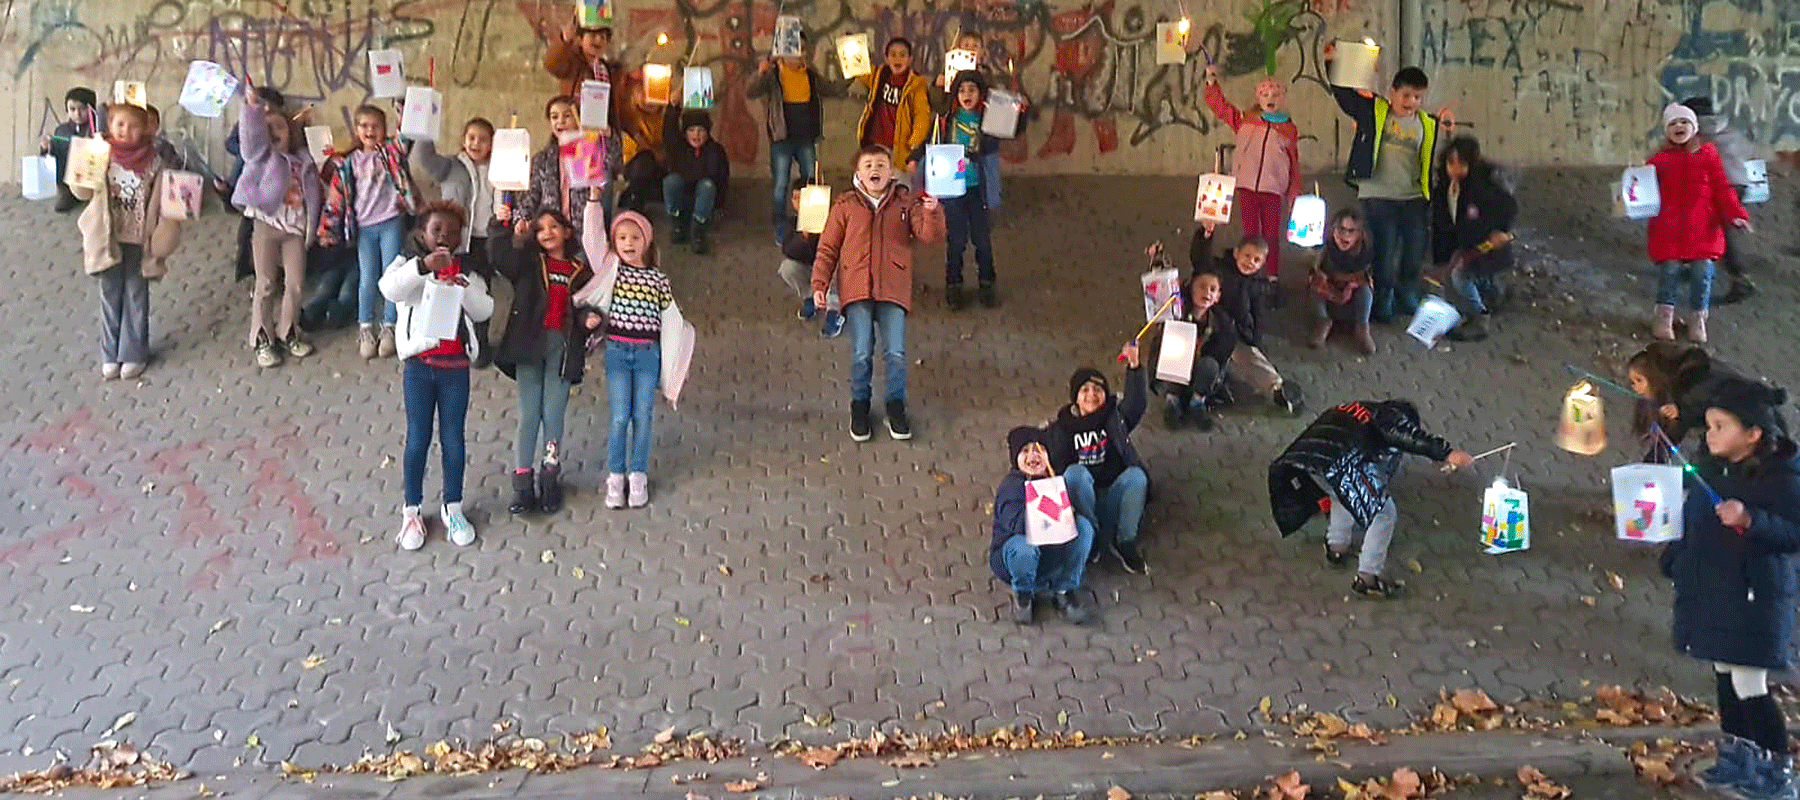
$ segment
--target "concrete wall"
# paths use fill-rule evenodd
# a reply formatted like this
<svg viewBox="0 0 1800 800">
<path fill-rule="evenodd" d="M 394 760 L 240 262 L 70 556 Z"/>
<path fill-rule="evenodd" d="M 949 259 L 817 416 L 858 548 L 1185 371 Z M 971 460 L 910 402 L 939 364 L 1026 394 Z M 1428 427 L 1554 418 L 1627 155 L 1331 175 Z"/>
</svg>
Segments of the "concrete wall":
<svg viewBox="0 0 1800 800">
<path fill-rule="evenodd" d="M 173 138 L 223 162 L 223 122 L 190 117 L 173 102 L 189 59 L 207 58 L 318 104 L 344 137 L 347 112 L 366 96 L 366 51 L 388 43 L 405 51 L 415 76 L 435 56 L 439 86 L 447 91 L 447 142 L 462 119 L 478 113 L 502 121 L 513 110 L 541 131 L 541 106 L 555 85 L 540 69 L 544 37 L 571 12 L 565 3 L 505 0 L 8 0 L 0 29 L 0 91 L 8 115 L 1 136 L 14 154 L 26 153 L 57 123 L 64 89 L 82 83 L 108 94 L 113 79 L 146 79 Z M 1457 111 L 1501 158 L 1517 163 L 1618 163 L 1642 158 L 1669 97 L 1709 92 L 1765 151 L 1800 149 L 1800 3 L 1793 0 L 1424 0 L 1423 63 L 1433 76 L 1432 107 L 1457 98 Z M 818 43 L 852 30 L 914 38 L 922 68 L 935 68 L 955 32 L 969 26 L 986 32 L 991 66 L 1015 65 L 1024 91 L 1036 102 L 1030 133 L 1006 150 L 1013 171 L 1060 173 L 1193 173 L 1208 165 L 1211 147 L 1229 138 L 1201 101 L 1203 58 L 1197 51 L 1184 66 L 1157 66 L 1151 48 L 1155 21 L 1180 16 L 1181 0 L 1115 0 L 1089 5 L 983 0 L 788 0 L 785 12 L 801 15 Z M 630 63 L 641 63 L 659 31 L 716 69 L 721 84 L 718 133 L 747 174 L 761 174 L 764 152 L 758 108 L 742 100 L 739 90 L 758 50 L 766 49 L 778 4 L 767 0 L 655 3 L 622 2 L 620 46 Z M 1279 52 L 1280 76 L 1294 81 L 1293 108 L 1309 169 L 1340 163 L 1349 128 L 1324 92 L 1318 52 L 1329 38 L 1370 36 L 1390 45 L 1383 66 L 1398 60 L 1398 0 L 1310 0 Z M 1245 101 L 1261 71 L 1262 51 L 1245 16 L 1260 0 L 1191 3 L 1196 39 L 1220 59 L 1232 98 Z M 825 157 L 835 164 L 846 159 L 856 103 L 831 103 Z M 821 46 L 814 62 L 835 76 L 835 56 Z M 0 165 L 0 179 L 17 175 L 17 158 Z"/>
</svg>

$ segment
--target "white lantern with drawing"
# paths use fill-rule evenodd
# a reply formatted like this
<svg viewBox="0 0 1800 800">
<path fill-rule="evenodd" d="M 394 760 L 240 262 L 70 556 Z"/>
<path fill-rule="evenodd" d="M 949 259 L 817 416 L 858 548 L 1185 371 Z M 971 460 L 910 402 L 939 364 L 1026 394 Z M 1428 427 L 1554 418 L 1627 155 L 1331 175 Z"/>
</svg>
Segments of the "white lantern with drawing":
<svg viewBox="0 0 1800 800">
<path fill-rule="evenodd" d="M 114 82 L 113 103 L 119 105 L 127 104 L 143 108 L 147 108 L 147 93 L 145 83 L 141 81 L 132 81 L 120 80 Z"/>
<path fill-rule="evenodd" d="M 404 98 L 407 90 L 405 74 L 401 51 L 393 49 L 368 51 L 370 73 L 369 77 L 370 97 L 378 99 Z"/>
<path fill-rule="evenodd" d="M 1655 543 L 1669 542 L 1682 538 L 1682 514 L 1684 495 L 1682 468 L 1672 465 L 1637 463 L 1613 468 L 1611 475 L 1617 538 L 1625 541 Z"/>
<path fill-rule="evenodd" d="M 436 140 L 442 128 L 442 94 L 436 90 L 426 87 L 408 87 L 405 93 L 405 99 L 401 117 L 400 133 L 410 138 Z"/>
<path fill-rule="evenodd" d="M 494 135 L 488 175 L 490 183 L 494 189 L 502 191 L 524 191 L 529 189 L 531 149 L 530 134 L 527 129 L 509 128 L 497 130 Z"/>
<path fill-rule="evenodd" d="M 1442 336 L 1457 325 L 1461 320 L 1461 316 L 1454 306 L 1440 297 L 1433 295 L 1425 298 L 1420 302 L 1414 317 L 1406 332 L 1428 347 L 1434 347 Z"/>
<path fill-rule="evenodd" d="M 1157 65 L 1177 65 L 1185 63 L 1187 59 L 1186 47 L 1188 35 L 1188 22 L 1184 20 L 1180 22 L 1165 22 L 1156 24 L 1157 34 L 1155 52 Z"/>
<path fill-rule="evenodd" d="M 303 134 L 308 152 L 316 166 L 323 166 L 330 157 L 336 153 L 332 131 L 329 126 L 320 125 L 304 127 Z"/>
<path fill-rule="evenodd" d="M 871 47 L 869 33 L 858 33 L 839 36 L 835 42 L 842 74 L 844 78 L 854 78 L 870 74 L 872 70 L 870 51 Z"/>
<path fill-rule="evenodd" d="M 1161 346 L 1158 357 L 1155 377 L 1161 380 L 1187 386 L 1192 379 L 1192 374 L 1198 346 L 1198 329 L 1195 323 L 1171 319 L 1164 323 Z"/>
<path fill-rule="evenodd" d="M 648 63 L 643 67 L 645 86 L 644 90 L 645 102 L 655 105 L 667 105 L 670 101 L 672 74 L 672 68 L 669 64 L 653 63 Z"/>
<path fill-rule="evenodd" d="M 1160 269 L 1154 268 L 1143 273 L 1140 278 L 1143 291 L 1144 310 L 1147 324 L 1163 320 L 1172 320 L 1180 317 L 1183 312 L 1180 294 L 1180 281 L 1178 269 L 1170 267 Z"/>
<path fill-rule="evenodd" d="M 1327 209 L 1324 199 L 1316 194 L 1301 195 L 1295 199 L 1288 227 L 1288 241 L 1302 247 L 1316 247 L 1322 245 L 1324 241 Z"/>
<path fill-rule="evenodd" d="M 103 192 L 106 186 L 106 173 L 110 163 L 110 145 L 105 139 L 98 137 L 70 137 L 64 179 L 68 186 Z"/>
<path fill-rule="evenodd" d="M 578 92 L 578 115 L 582 127 L 605 131 L 609 130 L 611 82 L 587 80 L 581 83 Z"/>
<path fill-rule="evenodd" d="M 184 109 L 197 116 L 208 118 L 218 118 L 231 98 L 237 91 L 239 81 L 228 73 L 218 64 L 210 61 L 196 60 L 191 63 L 178 102 Z"/>
<path fill-rule="evenodd" d="M 962 197 L 966 191 L 966 176 L 969 162 L 965 146 L 960 144 L 936 144 L 926 146 L 925 160 L 926 192 L 934 197 L 943 198 Z"/>
<path fill-rule="evenodd" d="M 804 29 L 801 17 L 790 15 L 779 15 L 774 26 L 771 56 L 775 58 L 798 58 L 804 55 Z"/>
<path fill-rule="evenodd" d="M 421 321 L 421 335 L 427 340 L 458 340 L 466 288 L 455 284 L 432 279 L 426 281 L 419 306 L 413 319 Z"/>
<path fill-rule="evenodd" d="M 1607 444 L 1603 403 L 1595 388 L 1590 382 L 1583 380 L 1571 387 L 1566 394 L 1557 435 L 1557 445 L 1568 452 L 1586 455 L 1595 455 L 1604 450 Z"/>
<path fill-rule="evenodd" d="M 707 66 L 691 66 L 684 69 L 683 76 L 683 108 L 688 109 L 708 110 L 714 107 L 714 86 L 712 69 Z"/>
<path fill-rule="evenodd" d="M 44 200 L 52 198 L 57 195 L 54 157 L 48 155 L 23 157 L 21 164 L 21 187 L 23 199 L 32 200 Z"/>
<path fill-rule="evenodd" d="M 1744 167 L 1747 179 L 1747 184 L 1743 191 L 1742 202 L 1746 204 L 1767 203 L 1770 199 L 1770 190 L 1766 162 L 1759 159 L 1744 161 Z"/>
<path fill-rule="evenodd" d="M 1329 82 L 1333 85 L 1373 92 L 1377 91 L 1375 75 L 1376 65 L 1381 48 L 1370 39 L 1359 41 L 1335 41 L 1333 58 L 1329 67 Z"/>
<path fill-rule="evenodd" d="M 1489 555 L 1526 550 L 1530 545 L 1529 504 L 1527 493 L 1510 487 L 1503 478 L 1496 478 L 1493 484 L 1485 490 L 1481 523 L 1481 541 Z"/>
<path fill-rule="evenodd" d="M 1235 190 L 1235 180 L 1234 176 L 1215 173 L 1200 175 L 1194 212 L 1194 221 L 1221 224 L 1229 223 L 1231 219 Z"/>
<path fill-rule="evenodd" d="M 192 219 L 199 215 L 203 185 L 202 176 L 197 173 L 178 170 L 170 170 L 163 173 L 161 180 L 160 213 L 164 218 L 178 220 Z"/>
<path fill-rule="evenodd" d="M 815 184 L 802 187 L 796 228 L 801 232 L 817 234 L 823 231 L 828 215 L 831 199 L 831 191 L 829 185 Z"/>
<path fill-rule="evenodd" d="M 990 90 L 982 121 L 982 133 L 1009 140 L 1017 135 L 1020 119 L 1024 111 L 1024 101 L 1019 95 L 1004 89 L 995 88 Z"/>
<path fill-rule="evenodd" d="M 1631 219 L 1646 219 L 1657 216 L 1661 211 L 1660 191 L 1655 167 L 1645 165 L 1626 168 L 1623 173 L 1620 184 L 1621 194 L 1626 216 Z"/>
<path fill-rule="evenodd" d="M 612 4 L 606 0 L 578 0 L 576 12 L 578 28 L 594 28 L 607 27 L 612 24 Z"/>
<path fill-rule="evenodd" d="M 1064 544 L 1076 538 L 1078 530 L 1072 505 L 1064 479 L 1060 475 L 1026 482 L 1027 542 L 1032 545 L 1042 547 Z"/>
<path fill-rule="evenodd" d="M 954 78 L 957 73 L 967 70 L 976 70 L 978 66 L 978 57 L 976 51 L 960 49 L 953 49 L 945 53 L 944 74 L 944 84 L 947 90 L 952 87 Z"/>
</svg>

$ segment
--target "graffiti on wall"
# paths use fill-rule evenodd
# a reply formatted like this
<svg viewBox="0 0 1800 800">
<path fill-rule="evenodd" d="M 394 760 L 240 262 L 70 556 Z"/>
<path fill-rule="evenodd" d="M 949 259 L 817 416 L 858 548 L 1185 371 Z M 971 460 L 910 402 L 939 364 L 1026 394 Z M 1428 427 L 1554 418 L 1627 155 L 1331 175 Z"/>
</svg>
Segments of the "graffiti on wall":
<svg viewBox="0 0 1800 800">
<path fill-rule="evenodd" d="M 1773 25 L 1762 31 L 1709 28 L 1708 7 L 1732 5 L 1743 11 L 1764 12 L 1763 0 L 1681 0 L 1682 35 L 1660 73 L 1660 85 L 1672 101 L 1698 95 L 1712 97 L 1716 111 L 1756 142 L 1781 150 L 1800 149 L 1800 5 L 1775 1 Z"/>
</svg>

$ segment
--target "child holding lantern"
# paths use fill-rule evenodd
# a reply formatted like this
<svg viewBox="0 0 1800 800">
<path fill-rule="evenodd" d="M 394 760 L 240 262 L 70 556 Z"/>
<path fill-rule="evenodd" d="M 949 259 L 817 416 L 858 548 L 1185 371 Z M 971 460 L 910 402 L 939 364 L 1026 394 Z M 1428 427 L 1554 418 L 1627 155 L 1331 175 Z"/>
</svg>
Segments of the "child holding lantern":
<svg viewBox="0 0 1800 800">
<path fill-rule="evenodd" d="M 1459 136 L 1451 140 L 1440 163 L 1440 184 L 1432 199 L 1432 239 L 1435 263 L 1446 266 L 1464 322 L 1446 334 L 1453 341 L 1481 341 L 1488 336 L 1485 317 L 1500 303 L 1498 277 L 1513 265 L 1512 230 L 1518 204 L 1493 163 L 1483 158 L 1477 140 L 1470 136 Z"/>
<path fill-rule="evenodd" d="M 1269 298 L 1275 286 L 1260 274 L 1272 247 L 1268 242 L 1248 234 L 1234 249 L 1216 259 L 1210 254 L 1214 230 L 1212 224 L 1204 224 L 1195 231 L 1190 247 L 1190 260 L 1195 271 L 1210 271 L 1219 276 L 1221 283 L 1220 307 L 1235 326 L 1237 345 L 1230 356 L 1229 375 L 1250 384 L 1254 389 L 1268 397 L 1277 408 L 1290 415 L 1298 415 L 1303 407 L 1298 388 L 1285 380 L 1260 348 L 1268 314 Z"/>
<path fill-rule="evenodd" d="M 393 356 L 396 351 L 394 324 L 397 317 L 396 305 L 383 299 L 377 284 L 384 270 L 401 252 L 407 219 L 416 209 L 418 191 L 408 168 L 410 146 L 390 137 L 385 112 L 373 105 L 363 105 L 354 114 L 355 147 L 351 152 L 332 155 L 322 170 L 326 190 L 318 225 L 318 243 L 325 248 L 340 245 L 353 246 L 358 257 L 358 288 L 359 353 L 365 360 Z M 313 302 L 329 299 L 319 295 Z"/>
<path fill-rule="evenodd" d="M 1684 300 L 1689 312 L 1686 320 L 1690 340 L 1705 344 L 1716 258 L 1725 254 L 1725 226 L 1750 230 L 1748 215 L 1729 182 L 1716 149 L 1699 138 L 1697 116 L 1689 107 L 1673 102 L 1664 109 L 1665 147 L 1647 161 L 1656 171 L 1661 200 L 1659 213 L 1649 221 L 1647 229 L 1648 256 L 1658 265 L 1659 279 L 1652 329 L 1655 338 L 1672 341 L 1676 304 Z"/>
<path fill-rule="evenodd" d="M 1285 208 L 1299 193 L 1298 130 L 1286 111 L 1287 85 L 1274 77 L 1264 78 L 1256 84 L 1254 116 L 1238 109 L 1226 99 L 1219 84 L 1217 66 L 1209 63 L 1205 69 L 1205 99 L 1210 109 L 1235 132 L 1234 169 L 1236 192 L 1235 205 L 1241 216 L 1245 237 L 1257 237 L 1270 244 L 1267 260 L 1267 280 L 1272 286 L 1278 284 L 1283 236 L 1286 226 Z M 1272 292 L 1275 303 L 1279 305 L 1279 292 Z"/>
<path fill-rule="evenodd" d="M 415 142 L 413 153 L 422 168 L 438 183 L 443 199 L 461 207 L 470 221 L 492 219 L 495 194 L 488 177 L 495 133 L 495 126 L 485 118 L 475 117 L 466 122 L 462 133 L 462 151 L 448 158 L 440 154 L 433 139 L 425 138 Z M 464 224 L 456 252 L 461 258 L 461 268 L 491 283 L 494 276 L 487 260 L 487 229 L 479 224 Z M 472 366 L 478 369 L 485 368 L 492 359 L 488 349 L 488 320 L 474 322 L 474 334 L 481 345 L 476 351 Z"/>
<path fill-rule="evenodd" d="M 1052 601 L 1068 622 L 1081 625 L 1093 617 L 1080 589 L 1095 536 L 1092 519 L 1075 514 L 1076 537 L 1059 545 L 1033 545 L 1028 534 L 1027 483 L 1051 477 L 1050 436 L 1043 428 L 1018 427 L 1008 433 L 1007 440 L 1011 469 L 996 491 L 993 514 L 994 523 L 988 558 L 993 575 L 1013 589 L 1012 620 L 1020 626 L 1034 622 L 1035 602 L 1041 587 L 1050 590 Z"/>
<path fill-rule="evenodd" d="M 956 74 L 950 86 L 952 109 L 937 117 L 931 133 L 930 144 L 960 144 L 971 167 L 965 174 L 966 191 L 962 196 L 942 199 L 947 223 L 946 274 L 946 302 L 950 310 L 959 311 L 967 305 L 963 285 L 965 247 L 973 243 L 978 271 L 978 300 L 984 307 L 993 308 L 998 304 L 991 238 L 991 221 L 985 186 L 998 180 L 998 159 L 998 139 L 982 131 L 982 118 L 985 112 L 988 93 L 987 81 L 979 71 L 963 70 Z M 925 144 L 912 153 L 911 160 L 924 163 Z"/>
<path fill-rule="evenodd" d="M 884 51 L 885 61 L 875 72 L 854 79 L 868 91 L 868 99 L 857 126 L 857 138 L 861 146 L 879 145 L 895 156 L 909 155 L 923 144 L 930 131 L 932 114 L 926 81 L 913 71 L 913 47 L 908 39 L 897 37 L 889 41 Z M 905 173 L 910 173 L 915 165 L 909 162 Z"/>
<path fill-rule="evenodd" d="M 788 192 L 797 166 L 802 185 L 811 180 L 816 172 L 818 142 L 823 132 L 821 98 L 837 94 L 837 90 L 809 65 L 803 51 L 803 56 L 761 60 L 757 66 L 757 73 L 746 85 L 746 99 L 763 101 L 765 132 L 769 135 L 771 176 L 773 181 L 771 214 L 777 244 L 784 243 L 791 228 Z M 802 45 L 806 45 L 808 39 L 802 34 Z"/>
<path fill-rule="evenodd" d="M 820 234 L 799 230 L 797 221 L 802 201 L 802 188 L 794 188 L 791 192 L 791 208 L 785 228 L 788 232 L 781 245 L 782 259 L 778 267 L 778 274 L 802 302 L 796 316 L 803 321 L 810 321 L 820 310 L 811 291 L 810 280 L 813 262 L 816 257 Z M 834 281 L 826 295 L 824 309 L 825 313 L 820 332 L 822 338 L 836 338 L 844 329 L 837 286 Z"/>
<path fill-rule="evenodd" d="M 1671 443 L 1680 448 L 1690 431 L 1704 428 L 1706 404 L 1723 381 L 1743 378 L 1739 372 L 1713 358 L 1700 346 L 1668 342 L 1653 342 L 1631 357 L 1627 364 L 1629 388 L 1642 399 L 1633 415 L 1633 429 L 1648 448 L 1645 460 L 1654 463 L 1667 463 L 1669 457 L 1666 449 L 1656 437 L 1653 426 L 1660 428 Z"/>
<path fill-rule="evenodd" d="M 43 137 L 40 147 L 40 155 L 51 155 L 56 166 L 56 180 L 58 196 L 54 209 L 60 213 L 72 210 L 78 201 L 64 181 L 68 158 L 69 138 L 74 137 L 90 137 L 97 134 L 98 104 L 95 92 L 91 88 L 77 86 L 70 89 L 65 93 L 65 119 L 55 127 L 51 135 Z"/>
</svg>

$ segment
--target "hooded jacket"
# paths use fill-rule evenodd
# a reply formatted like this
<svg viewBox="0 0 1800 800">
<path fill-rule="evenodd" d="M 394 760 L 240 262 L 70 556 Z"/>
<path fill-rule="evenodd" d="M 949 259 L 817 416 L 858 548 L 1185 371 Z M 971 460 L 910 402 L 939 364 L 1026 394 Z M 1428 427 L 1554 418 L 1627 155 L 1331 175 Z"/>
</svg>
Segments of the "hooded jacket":
<svg viewBox="0 0 1800 800">
<path fill-rule="evenodd" d="M 1511 232 L 1517 212 L 1517 203 L 1513 195 L 1501 181 L 1492 165 L 1485 163 L 1472 166 L 1452 201 L 1449 177 L 1441 174 L 1432 196 L 1431 238 L 1434 263 L 1447 264 L 1460 253 L 1469 255 L 1468 267 L 1478 275 L 1491 276 L 1510 268 L 1514 262 L 1513 248 L 1509 243 L 1485 254 L 1473 252 L 1495 232 Z"/>
<path fill-rule="evenodd" d="M 745 93 L 747 99 L 763 101 L 765 131 L 771 142 L 781 142 L 790 139 L 787 109 L 782 94 L 779 71 L 777 66 L 751 78 L 747 83 Z M 836 97 L 841 91 L 841 87 L 830 84 L 809 65 L 805 70 L 809 86 L 809 98 L 796 112 L 807 116 L 813 123 L 817 131 L 823 132 L 821 101 L 823 97 Z M 819 136 L 815 136 L 797 144 L 812 144 Z"/>
<path fill-rule="evenodd" d="M 676 405 L 687 378 L 696 341 L 695 327 L 686 321 L 677 302 L 671 301 L 660 316 L 661 334 L 659 338 L 660 376 L 662 393 L 672 406 Z M 610 248 L 590 236 L 587 245 L 589 252 L 601 252 L 594 278 L 582 290 L 571 290 L 571 305 L 594 309 L 604 316 L 610 312 L 614 287 L 620 264 L 618 257 Z M 655 242 L 654 230 L 649 220 L 638 212 L 622 211 L 615 216 L 610 230 L 615 231 L 623 224 L 639 225 L 647 242 Z M 597 221 L 590 220 L 596 231 L 600 226 Z M 573 348 L 584 353 L 583 348 Z"/>
<path fill-rule="evenodd" d="M 1107 489 L 1127 468 L 1142 468 L 1143 464 L 1129 437 L 1142 418 L 1147 406 L 1147 383 L 1144 370 L 1140 367 L 1127 370 L 1124 402 L 1112 394 L 1103 373 L 1093 368 L 1080 368 L 1071 377 L 1069 389 L 1070 402 L 1062 408 L 1049 429 L 1049 452 L 1053 468 L 1059 475 L 1078 463 L 1090 471 L 1097 489 Z M 1101 408 L 1090 414 L 1081 414 L 1073 402 L 1081 387 L 1091 381 L 1098 382 L 1107 396 Z"/>
<path fill-rule="evenodd" d="M 727 154 L 722 145 L 710 135 L 713 129 L 711 116 L 704 111 L 694 110 L 664 117 L 670 127 L 664 134 L 668 172 L 681 176 L 689 191 L 703 179 L 711 179 L 715 185 L 717 201 L 723 201 L 729 194 L 730 169 Z M 707 131 L 708 137 L 700 148 L 694 148 L 687 141 L 685 129 L 698 125 Z M 715 207 L 722 207 L 723 203 L 719 202 Z"/>
<path fill-rule="evenodd" d="M 417 318 L 418 306 L 422 303 L 425 287 L 433 279 L 418 253 L 407 253 L 393 260 L 380 279 L 379 287 L 384 297 L 396 304 L 398 316 L 395 328 L 397 355 L 402 362 L 439 345 L 439 340 L 423 333 L 424 321 Z M 481 338 L 473 335 L 474 325 L 489 320 L 493 310 L 493 301 L 481 276 L 467 269 L 458 272 L 468 282 L 464 289 L 461 319 L 457 337 L 470 359 L 479 358 Z"/>
<path fill-rule="evenodd" d="M 618 62 L 604 59 L 599 64 L 607 74 L 598 78 L 595 73 L 595 65 L 584 56 L 578 41 L 565 41 L 556 36 L 547 47 L 544 60 L 544 69 L 559 80 L 559 94 L 571 97 L 578 97 L 580 83 L 589 80 L 605 80 L 613 83 L 609 101 L 609 128 L 616 127 L 618 109 L 621 102 L 629 93 L 623 84 L 624 70 Z"/>
<path fill-rule="evenodd" d="M 1407 402 L 1391 401 L 1355 401 L 1324 411 L 1269 467 L 1269 494 L 1274 521 L 1283 537 L 1295 532 L 1320 510 L 1319 501 L 1326 496 L 1320 485 L 1328 486 L 1361 526 L 1366 527 L 1389 499 L 1388 486 L 1405 452 L 1442 461 L 1453 451 L 1450 443 L 1423 430 L 1416 412 Z"/>
<path fill-rule="evenodd" d="M 1238 189 L 1275 194 L 1291 199 L 1299 194 L 1301 173 L 1298 160 L 1298 128 L 1293 122 L 1270 123 L 1253 106 L 1250 114 L 1240 110 L 1227 100 L 1219 83 L 1210 83 L 1205 90 L 1205 100 L 1210 109 L 1235 133 L 1235 149 L 1233 153 L 1233 173 Z"/>
<path fill-rule="evenodd" d="M 516 369 L 519 364 L 540 364 L 544 353 L 544 326 L 549 286 L 547 257 L 530 233 L 515 243 L 512 227 L 495 219 L 490 225 L 487 242 L 490 266 L 509 281 L 514 293 L 503 336 L 494 354 L 494 362 L 507 377 L 517 380 Z M 565 344 L 560 376 L 571 384 L 579 384 L 583 376 L 586 351 L 582 344 L 585 340 L 585 329 L 579 322 L 577 294 L 594 278 L 594 272 L 572 241 L 566 248 L 574 271 L 569 280 L 569 296 L 560 325 Z"/>
<path fill-rule="evenodd" d="M 1642 351 L 1651 357 L 1653 369 L 1669 377 L 1668 398 L 1646 403 L 1640 412 L 1657 421 L 1671 441 L 1679 446 L 1691 431 L 1705 428 L 1705 409 L 1722 382 L 1743 378 L 1742 372 L 1713 358 L 1700 346 L 1670 342 L 1653 342 Z M 1662 420 L 1658 414 L 1662 404 L 1674 404 L 1679 411 L 1675 421 Z M 1661 464 L 1667 461 L 1666 451 L 1660 444 L 1652 443 L 1649 460 Z M 1648 422 L 1639 425 L 1644 432 L 1648 432 Z"/>
<path fill-rule="evenodd" d="M 1718 153 L 1712 144 L 1702 143 L 1695 151 L 1669 146 L 1650 157 L 1648 164 L 1655 167 L 1661 200 L 1660 212 L 1649 220 L 1647 230 L 1648 255 L 1652 261 L 1718 259 L 1725 249 L 1724 227 L 1736 220 L 1749 218 L 1727 178 Z"/>
<path fill-rule="evenodd" d="M 956 142 L 953 128 L 955 115 L 961 108 L 956 95 L 962 83 L 973 83 L 978 87 L 981 99 L 974 113 L 985 116 L 989 93 L 989 89 L 986 79 L 981 72 L 974 70 L 964 70 L 956 74 L 950 88 L 947 112 L 934 116 L 930 136 L 927 142 L 923 142 L 909 154 L 912 160 L 923 162 L 925 144 L 951 144 Z M 988 159 L 979 158 L 998 153 L 1000 148 L 999 138 L 982 131 L 977 137 L 974 151 L 969 154 L 980 160 L 985 173 L 980 177 L 984 182 L 999 177 L 986 174 L 989 169 Z"/>
<path fill-rule="evenodd" d="M 1027 535 L 1026 483 L 1032 479 L 1017 468 L 1018 453 L 1028 444 L 1036 443 L 1049 449 L 1047 433 L 1042 429 L 1030 427 L 1019 427 L 1008 433 L 1008 445 L 1010 470 L 997 488 L 994 502 L 992 535 L 988 555 L 990 567 L 997 579 L 1010 584 L 1011 576 L 1004 559 L 1004 547 L 1011 538 Z"/>
<path fill-rule="evenodd" d="M 932 113 L 925 79 L 915 70 L 910 71 L 903 87 L 896 117 L 894 142 L 891 150 L 897 158 L 918 148 L 925 140 L 930 128 Z M 854 79 L 870 92 L 856 128 L 858 144 L 868 136 L 881 87 L 892 73 L 883 63 L 876 71 Z"/>
<path fill-rule="evenodd" d="M 1194 272 L 1211 271 L 1219 276 L 1221 287 L 1219 308 L 1235 327 L 1237 342 L 1253 347 L 1260 347 L 1261 324 L 1266 314 L 1271 282 L 1266 279 L 1261 271 L 1245 276 L 1237 267 L 1234 250 L 1229 250 L 1215 257 L 1211 254 L 1212 238 L 1203 227 L 1196 227 L 1190 249 L 1190 261 Z"/>
<path fill-rule="evenodd" d="M 812 289 L 825 292 L 836 277 L 843 307 L 867 299 L 911 308 L 913 247 L 915 242 L 936 243 L 944 237 L 946 222 L 942 207 L 925 210 L 922 197 L 914 197 L 904 185 L 891 183 L 884 195 L 874 204 L 860 187 L 839 194 L 832 203 L 813 261 Z"/>
</svg>

